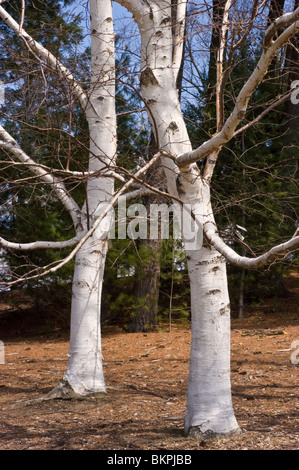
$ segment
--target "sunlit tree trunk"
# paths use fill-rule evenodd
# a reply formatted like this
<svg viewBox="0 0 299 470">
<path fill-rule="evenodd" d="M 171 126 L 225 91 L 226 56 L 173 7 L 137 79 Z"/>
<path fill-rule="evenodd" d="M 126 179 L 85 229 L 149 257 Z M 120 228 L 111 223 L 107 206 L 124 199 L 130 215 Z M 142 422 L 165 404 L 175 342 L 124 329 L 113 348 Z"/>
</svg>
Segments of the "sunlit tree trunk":
<svg viewBox="0 0 299 470">
<path fill-rule="evenodd" d="M 101 332 L 101 298 L 105 263 L 108 245 L 109 218 L 106 217 L 90 239 L 83 246 L 76 255 L 74 279 L 72 289 L 71 328 L 69 362 L 63 381 L 80 395 L 105 391 L 105 384 L 102 367 Z M 91 73 L 90 98 L 86 112 L 90 135 L 90 148 L 89 171 L 94 172 L 102 170 L 115 162 L 116 150 L 115 80 L 114 37 L 111 2 L 106 0 L 90 0 L 91 24 Z M 81 221 L 85 229 L 91 227 L 102 209 L 112 198 L 114 191 L 114 182 L 112 178 L 94 176 L 88 179 L 86 194 L 86 200 L 83 210 L 86 219 Z"/>
<path fill-rule="evenodd" d="M 73 392 L 82 395 L 105 391 L 105 384 L 102 366 L 101 331 L 101 299 L 104 269 L 107 249 L 107 240 L 102 241 L 93 237 L 88 240 L 81 249 L 76 257 L 75 268 L 72 291 L 71 328 L 69 358 L 68 366 L 63 379 L 66 387 L 70 387 Z"/>
<path fill-rule="evenodd" d="M 185 426 L 185 433 L 202 435 L 235 432 L 238 428 L 231 402 L 230 375 L 230 312 L 225 261 L 209 244 L 186 251 L 191 292 L 192 342 L 190 361 L 190 369 Z M 177 70 L 173 66 L 173 44 L 172 31 L 168 24 L 171 13 L 168 2 L 159 2 L 159 7 L 152 4 L 151 12 L 139 22 L 142 42 L 141 87 L 143 97 L 149 108 L 153 127 L 159 147 L 174 156 L 191 150 L 191 146 L 181 112 L 176 84 Z M 192 209 L 202 223 L 207 219 L 212 219 L 209 186 L 203 179 L 196 165 L 187 165 L 179 170 L 171 158 L 163 158 L 169 193 L 177 195 Z"/>
</svg>

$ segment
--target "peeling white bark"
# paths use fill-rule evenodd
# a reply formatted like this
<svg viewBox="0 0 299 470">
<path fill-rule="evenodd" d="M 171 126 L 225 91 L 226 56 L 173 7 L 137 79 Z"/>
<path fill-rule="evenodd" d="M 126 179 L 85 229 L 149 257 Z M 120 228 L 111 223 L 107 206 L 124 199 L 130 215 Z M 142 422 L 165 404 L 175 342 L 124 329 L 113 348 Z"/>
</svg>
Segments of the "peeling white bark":
<svg viewBox="0 0 299 470">
<path fill-rule="evenodd" d="M 105 227 L 111 227 L 108 213 L 90 237 L 79 250 L 76 256 L 72 294 L 70 353 L 70 358 L 64 380 L 76 393 L 83 395 L 106 391 L 102 365 L 101 332 L 101 297 L 105 263 L 108 245 L 107 236 L 102 240 Z M 100 172 L 110 165 L 115 163 L 116 151 L 115 75 L 114 33 L 112 15 L 112 6 L 110 0 L 90 0 L 91 32 L 91 88 L 86 115 L 89 124 L 90 144 L 89 173 Z M 85 209 L 87 226 L 92 227 L 102 207 L 108 204 L 114 196 L 114 178 L 95 176 L 88 179 Z"/>
<path fill-rule="evenodd" d="M 198 251 L 186 253 L 188 258 L 188 269 L 191 287 L 192 333 L 192 340 L 190 358 L 190 369 L 188 381 L 188 389 L 185 422 L 185 435 L 203 438 L 215 435 L 236 432 L 239 428 L 233 411 L 231 395 L 230 370 L 230 307 L 226 276 L 226 260 L 214 249 L 207 246 Z"/>
<path fill-rule="evenodd" d="M 141 89 L 162 158 L 168 184 L 168 192 L 190 207 L 204 228 L 207 243 L 200 249 L 186 251 L 191 288 L 192 326 L 192 341 L 190 357 L 190 369 L 184 433 L 202 437 L 237 432 L 238 426 L 233 411 L 230 386 L 230 315 L 225 258 L 244 267 L 258 266 L 285 252 L 299 246 L 297 233 L 291 241 L 274 248 L 264 255 L 254 260 L 239 256 L 224 243 L 217 234 L 211 207 L 208 181 L 212 178 L 214 166 L 212 160 L 205 175 L 201 175 L 195 162 L 204 157 L 216 157 L 222 145 L 230 140 L 245 114 L 250 96 L 263 77 L 272 58 L 286 41 L 299 30 L 299 8 L 293 14 L 285 15 L 266 31 L 263 54 L 255 70 L 242 89 L 237 99 L 235 108 L 219 133 L 196 149 L 192 149 L 181 111 L 176 83 L 182 52 L 182 32 L 184 28 L 186 1 L 177 0 L 177 25 L 173 29 L 171 1 L 118 0 L 133 13 L 141 34 Z M 35 242 L 31 244 L 16 244 L 0 239 L 0 243 L 8 248 L 21 249 L 54 248 L 70 246 L 75 242 L 76 246 L 69 256 L 49 272 L 53 272 L 76 255 L 72 302 L 70 358 L 62 383 L 80 395 L 102 392 L 106 390 L 102 367 L 101 340 L 101 296 L 107 246 L 105 231 L 109 224 L 109 211 L 100 212 L 105 204 L 112 206 L 117 199 L 135 180 L 131 178 L 115 196 L 114 191 L 114 173 L 103 175 L 115 161 L 116 149 L 115 82 L 114 73 L 115 65 L 112 9 L 110 0 L 90 0 L 92 76 L 88 97 L 67 69 L 43 47 L 37 43 L 0 7 L 0 15 L 13 30 L 23 38 L 29 48 L 55 69 L 68 84 L 86 112 L 90 134 L 90 155 L 85 206 L 80 210 L 67 191 L 62 181 L 49 173 L 48 169 L 36 164 L 17 144 L 4 129 L 0 126 L 0 145 L 50 185 L 73 218 L 75 228 L 80 225 L 75 238 L 59 244 L 52 242 Z M 157 154 L 135 177 L 145 170 L 161 155 Z M 274 34 L 281 27 L 287 28 L 274 40 Z"/>
<path fill-rule="evenodd" d="M 76 256 L 75 271 L 73 280 L 72 299 L 71 331 L 69 357 L 68 365 L 63 379 L 77 395 L 87 395 L 93 393 L 105 392 L 106 390 L 102 364 L 101 331 L 101 299 L 105 261 L 108 243 L 107 240 L 102 241 L 95 236 L 89 238 Z"/>
<path fill-rule="evenodd" d="M 192 340 L 185 426 L 185 433 L 195 435 L 217 434 L 234 432 L 239 429 L 234 414 L 231 399 L 230 374 L 230 314 L 225 261 L 213 247 L 209 246 L 196 250 L 186 251 L 191 292 Z M 175 80 L 175 75 L 172 71 L 172 51 L 173 43 L 172 32 L 167 20 L 172 15 L 167 1 L 156 4 L 151 2 L 151 10 L 147 17 L 143 16 L 142 22 L 138 22 L 142 41 L 141 88 L 143 97 L 150 111 L 149 114 L 159 147 L 173 156 L 192 150 L 190 142 L 181 112 Z M 187 165 L 179 169 L 172 159 L 165 157 L 163 161 L 166 171 L 169 192 L 177 196 L 192 209 L 197 218 L 202 224 L 212 216 L 209 187 L 195 165 Z"/>
</svg>

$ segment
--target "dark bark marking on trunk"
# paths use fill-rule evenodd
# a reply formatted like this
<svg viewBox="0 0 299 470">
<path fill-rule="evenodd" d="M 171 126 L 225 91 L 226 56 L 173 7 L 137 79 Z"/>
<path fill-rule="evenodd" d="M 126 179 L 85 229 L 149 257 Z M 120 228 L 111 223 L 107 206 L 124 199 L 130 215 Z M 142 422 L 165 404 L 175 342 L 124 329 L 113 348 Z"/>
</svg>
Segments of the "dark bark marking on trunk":
<svg viewBox="0 0 299 470">
<path fill-rule="evenodd" d="M 176 179 L 176 184 L 177 190 L 179 194 L 180 195 L 184 195 L 185 193 L 184 188 L 183 190 L 183 185 L 181 181 L 181 177 L 179 174 Z"/>
<path fill-rule="evenodd" d="M 179 128 L 175 121 L 173 121 L 169 124 L 168 128 L 170 131 L 175 132 L 179 130 Z"/>
<path fill-rule="evenodd" d="M 153 99 L 150 99 L 146 101 L 146 103 L 149 107 L 150 106 L 156 103 L 157 101 Z"/>
<path fill-rule="evenodd" d="M 214 272 L 216 275 L 216 273 L 220 268 L 217 266 L 213 267 L 209 272 Z"/>
<path fill-rule="evenodd" d="M 169 17 L 164 18 L 161 22 L 160 25 L 165 25 L 171 21 L 171 18 Z"/>
<path fill-rule="evenodd" d="M 226 262 L 225 258 L 221 255 L 222 256 L 217 256 L 211 259 L 212 260 L 207 260 L 201 261 L 197 263 L 195 263 L 199 266 L 213 264 L 217 264 L 224 263 Z"/>
<path fill-rule="evenodd" d="M 228 304 L 224 307 L 219 310 L 220 315 L 224 315 L 225 313 L 229 313 L 230 311 L 230 303 Z"/>
<path fill-rule="evenodd" d="M 214 295 L 221 292 L 220 289 L 213 289 L 209 291 L 205 294 L 208 295 Z"/>
<path fill-rule="evenodd" d="M 159 83 L 150 67 L 146 67 L 141 73 L 140 78 L 140 82 L 141 86 L 147 86 L 152 85 L 156 86 L 160 84 Z"/>
</svg>

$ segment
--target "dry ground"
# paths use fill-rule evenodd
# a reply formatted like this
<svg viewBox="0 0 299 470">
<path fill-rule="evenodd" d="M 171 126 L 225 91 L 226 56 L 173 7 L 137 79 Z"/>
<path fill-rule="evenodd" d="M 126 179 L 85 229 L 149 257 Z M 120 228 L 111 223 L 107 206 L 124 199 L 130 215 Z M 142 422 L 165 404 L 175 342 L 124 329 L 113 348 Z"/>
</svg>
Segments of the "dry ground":
<svg viewBox="0 0 299 470">
<path fill-rule="evenodd" d="M 85 399 L 45 401 L 26 404 L 26 401 L 41 397 L 55 386 L 62 376 L 67 364 L 68 334 L 63 329 L 31 336 L 0 331 L 5 337 L 5 364 L 0 365 L 0 449 L 5 450 L 125 450 L 190 450 L 194 449 L 203 450 L 299 450 L 299 413 L 298 366 L 291 361 L 291 357 L 299 359 L 295 349 L 290 350 L 292 342 L 299 339 L 299 328 L 298 301 L 299 297 L 298 280 L 294 278 L 290 287 L 290 295 L 279 302 L 271 303 L 247 313 L 247 319 L 232 321 L 232 383 L 234 410 L 243 433 L 233 437 L 201 442 L 185 438 L 182 434 L 188 371 L 188 362 L 191 336 L 189 327 L 178 327 L 145 334 L 129 334 L 115 328 L 105 328 L 103 334 L 103 350 L 105 377 L 108 388 L 108 394 Z"/>
</svg>

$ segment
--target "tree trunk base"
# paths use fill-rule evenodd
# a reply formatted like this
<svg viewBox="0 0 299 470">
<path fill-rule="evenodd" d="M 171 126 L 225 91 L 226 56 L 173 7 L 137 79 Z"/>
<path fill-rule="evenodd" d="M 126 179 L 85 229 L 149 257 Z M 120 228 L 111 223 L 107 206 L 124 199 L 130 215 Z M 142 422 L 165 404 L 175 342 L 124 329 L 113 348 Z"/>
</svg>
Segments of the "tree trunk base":
<svg viewBox="0 0 299 470">
<path fill-rule="evenodd" d="M 49 392 L 42 398 L 43 400 L 62 399 L 82 398 L 85 397 L 75 392 L 71 386 L 66 380 L 62 379 L 54 389 L 53 389 Z"/>
<path fill-rule="evenodd" d="M 31 404 L 44 401 L 55 400 L 70 400 L 72 399 L 83 400 L 92 396 L 106 396 L 106 391 L 91 393 L 83 395 L 75 392 L 71 386 L 66 380 L 62 379 L 56 387 L 55 387 L 49 392 L 41 397 L 34 399 L 26 401 L 26 404 Z"/>
<path fill-rule="evenodd" d="M 192 426 L 184 433 L 185 437 L 186 437 L 202 441 L 207 441 L 213 439 L 224 437 L 229 437 L 234 435 L 239 434 L 242 432 L 240 428 L 239 427 L 231 431 L 223 433 L 218 433 L 211 430 L 202 431 L 200 426 Z"/>
</svg>

